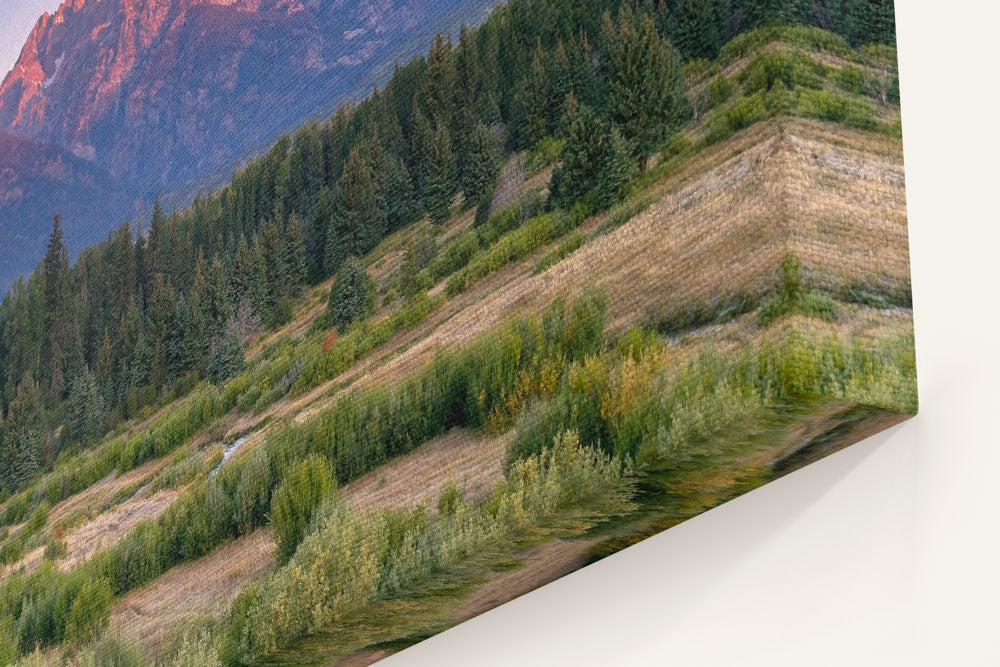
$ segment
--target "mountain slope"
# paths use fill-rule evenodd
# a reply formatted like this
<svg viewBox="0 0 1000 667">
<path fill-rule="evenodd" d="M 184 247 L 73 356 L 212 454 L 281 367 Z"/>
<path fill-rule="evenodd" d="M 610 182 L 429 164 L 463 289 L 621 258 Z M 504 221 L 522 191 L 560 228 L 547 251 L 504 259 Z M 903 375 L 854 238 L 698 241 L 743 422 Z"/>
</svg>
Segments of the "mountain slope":
<svg viewBox="0 0 1000 667">
<path fill-rule="evenodd" d="M 80 158 L 60 147 L 0 132 L 0 235 L 3 257 L 0 281 L 4 286 L 18 272 L 33 268 L 43 254 L 51 226 L 51 212 L 58 212 L 64 216 L 67 234 L 79 245 L 93 243 L 102 239 L 110 227 L 122 221 L 110 215 L 125 217 L 131 208 L 129 197 L 119 181 L 98 165 Z M 46 193 L 47 210 L 37 209 L 39 193 Z M 38 220 L 38 225 L 24 223 L 29 220 Z"/>
<path fill-rule="evenodd" d="M 53 15 L 44 14 L 33 29 L 14 68 L 0 83 L 0 131 L 63 148 L 82 159 L 100 164 L 132 199 L 141 199 L 147 207 L 154 196 L 195 180 L 239 158 L 353 90 L 394 59 L 408 54 L 406 47 L 436 28 L 454 29 L 461 18 L 476 19 L 486 2 L 463 3 L 458 0 L 367 0 L 363 2 L 322 2 L 303 0 L 66 0 Z M 15 237 L 6 236 L 0 285 L 4 290 L 14 275 L 31 268 L 39 258 L 34 249 L 8 239 L 44 235 L 61 202 L 81 195 L 99 209 L 100 215 L 84 216 L 69 225 L 99 228 L 98 238 L 132 212 L 105 198 L 103 191 L 74 192 L 56 187 L 27 189 L 21 195 L 24 206 L 15 210 L 0 203 L 0 216 L 22 231 Z M 93 238 L 70 236 L 72 249 Z M 28 252 L 32 261 L 19 261 Z"/>
</svg>

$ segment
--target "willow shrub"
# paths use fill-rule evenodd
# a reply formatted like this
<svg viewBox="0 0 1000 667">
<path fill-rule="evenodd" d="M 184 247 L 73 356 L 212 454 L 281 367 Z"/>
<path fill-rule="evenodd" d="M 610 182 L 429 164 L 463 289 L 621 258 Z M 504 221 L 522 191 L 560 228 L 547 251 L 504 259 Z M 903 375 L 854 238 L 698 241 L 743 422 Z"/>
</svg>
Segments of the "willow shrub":
<svg viewBox="0 0 1000 667">
<path fill-rule="evenodd" d="M 329 624 L 363 612 L 368 604 L 404 593 L 435 571 L 444 571 L 487 546 L 508 541 L 513 533 L 540 523 L 567 506 L 574 506 L 595 496 L 607 494 L 624 484 L 622 463 L 592 448 L 581 447 L 574 432 L 559 435 L 549 448 L 513 466 L 491 495 L 479 504 L 450 497 L 448 512 L 429 516 L 424 509 L 358 512 L 338 498 L 327 503 L 289 563 L 260 584 L 244 589 L 232 606 L 226 655 L 232 662 L 264 656 Z"/>
<path fill-rule="evenodd" d="M 555 434 L 572 428 L 588 441 L 598 443 L 607 453 L 636 459 L 640 465 L 659 459 L 681 460 L 713 452 L 711 435 L 728 423 L 757 411 L 766 403 L 806 395 L 833 396 L 902 413 L 917 412 L 914 349 L 912 335 L 890 340 L 875 346 L 856 341 L 844 343 L 833 337 L 813 341 L 800 331 L 792 330 L 781 342 L 746 348 L 737 355 L 702 354 L 675 371 L 666 363 L 666 355 L 661 345 L 632 338 L 624 356 L 605 355 L 576 364 L 565 374 L 558 390 L 521 413 L 506 457 L 509 466 L 542 450 Z"/>
</svg>

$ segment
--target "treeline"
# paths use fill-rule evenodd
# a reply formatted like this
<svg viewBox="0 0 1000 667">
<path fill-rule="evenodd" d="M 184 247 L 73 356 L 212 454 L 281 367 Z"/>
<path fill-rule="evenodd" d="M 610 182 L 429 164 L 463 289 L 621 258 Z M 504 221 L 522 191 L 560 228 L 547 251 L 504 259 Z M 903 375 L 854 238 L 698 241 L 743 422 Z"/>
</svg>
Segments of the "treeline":
<svg viewBox="0 0 1000 667">
<path fill-rule="evenodd" d="M 390 233 L 427 213 L 435 222 L 446 219 L 457 194 L 469 207 L 491 199 L 502 156 L 556 136 L 566 140 L 553 203 L 566 204 L 593 194 L 605 205 L 620 196 L 629 177 L 689 114 L 681 86 L 679 65 L 686 59 L 714 56 L 733 35 L 768 21 L 799 22 L 836 30 L 853 42 L 894 41 L 892 3 L 864 0 L 731 0 L 642 1 L 622 8 L 617 0 L 581 4 L 557 0 L 511 0 L 475 29 L 463 29 L 455 41 L 439 34 L 426 55 L 398 67 L 385 86 L 357 105 L 345 105 L 327 121 L 308 123 L 234 175 L 231 184 L 170 215 L 156 206 L 148 226 L 121 225 L 104 243 L 83 250 L 72 267 L 57 217 L 44 261 L 28 279 L 15 285 L 0 305 L 0 403 L 2 415 L 0 493 L 9 492 L 51 464 L 62 449 L 96 440 L 118 421 L 138 415 L 176 385 L 193 386 L 196 377 L 224 378 L 240 369 L 244 345 L 259 328 L 285 322 L 302 287 L 332 277 L 349 257 L 365 255 Z"/>
</svg>

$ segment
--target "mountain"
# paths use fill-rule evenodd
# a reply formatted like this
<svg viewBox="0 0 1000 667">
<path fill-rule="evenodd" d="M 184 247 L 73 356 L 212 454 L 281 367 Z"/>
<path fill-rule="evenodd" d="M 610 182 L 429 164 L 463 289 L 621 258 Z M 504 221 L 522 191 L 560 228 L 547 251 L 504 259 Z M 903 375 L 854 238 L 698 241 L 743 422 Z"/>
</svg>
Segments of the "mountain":
<svg viewBox="0 0 1000 667">
<path fill-rule="evenodd" d="M 15 276 L 10 270 L 31 269 L 43 255 L 51 228 L 51 214 L 37 209 L 41 193 L 47 202 L 46 211 L 58 212 L 64 217 L 66 234 L 81 245 L 101 241 L 110 227 L 121 222 L 135 206 L 119 182 L 97 164 L 80 158 L 60 147 L 0 132 L 0 227 L 0 252 L 3 256 L 2 280 L 8 280 Z M 38 224 L 23 224 L 30 220 L 38 220 Z"/>
<path fill-rule="evenodd" d="M 351 92 L 377 81 L 394 59 L 408 56 L 437 29 L 454 30 L 460 20 L 477 21 L 488 3 L 441 0 L 66 0 L 54 14 L 43 14 L 32 31 L 15 66 L 0 83 L 0 132 L 42 143 L 48 153 L 60 148 L 102 169 L 130 201 L 144 202 L 228 165 Z M 102 189 L 84 192 L 60 187 L 22 189 L 17 210 L 0 202 L 0 217 L 5 227 L 18 226 L 20 233 L 2 238 L 0 288 L 37 261 L 37 253 L 28 257 L 18 240 L 45 233 L 60 202 L 81 196 L 101 209 L 98 217 L 79 221 L 79 227 L 101 226 L 99 237 L 131 212 L 116 208 L 120 198 L 105 199 Z M 70 235 L 71 249 L 79 249 L 81 239 Z M 67 228 L 75 228 L 67 210 Z"/>
</svg>

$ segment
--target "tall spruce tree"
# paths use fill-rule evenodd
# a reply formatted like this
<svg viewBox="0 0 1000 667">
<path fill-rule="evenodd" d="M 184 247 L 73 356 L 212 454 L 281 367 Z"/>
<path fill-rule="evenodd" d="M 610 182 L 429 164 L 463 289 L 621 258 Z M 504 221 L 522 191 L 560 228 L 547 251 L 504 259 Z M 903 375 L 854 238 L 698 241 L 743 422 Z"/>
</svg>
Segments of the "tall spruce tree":
<svg viewBox="0 0 1000 667">
<path fill-rule="evenodd" d="M 53 228 L 43 262 L 43 269 L 45 289 L 44 298 L 44 346 L 50 361 L 48 377 L 48 389 L 52 395 L 60 396 L 65 388 L 64 373 L 64 353 L 69 349 L 68 340 L 70 316 L 69 256 L 66 246 L 61 225 L 61 216 L 56 215 L 53 222 Z"/>
<path fill-rule="evenodd" d="M 478 202 L 487 191 L 491 189 L 499 174 L 501 163 L 500 150 L 490 131 L 483 123 L 479 122 L 474 130 L 469 146 L 468 167 L 463 175 L 462 186 L 466 203 L 470 204 Z"/>
<path fill-rule="evenodd" d="M 444 222 L 448 217 L 452 201 L 457 190 L 456 171 L 456 161 L 452 151 L 450 137 L 446 127 L 439 124 L 434 136 L 427 179 L 425 201 L 432 222 L 436 224 Z"/>
<path fill-rule="evenodd" d="M 680 58 L 669 42 L 658 33 L 652 20 L 646 15 L 635 16 L 626 4 L 622 9 L 616 23 L 606 14 L 603 35 L 610 92 L 609 112 L 611 119 L 634 145 L 636 158 L 643 171 L 650 155 L 679 127 L 689 110 L 681 75 Z"/>
<path fill-rule="evenodd" d="M 366 315 L 374 304 L 374 284 L 359 261 L 352 256 L 346 259 L 338 272 L 331 289 L 328 304 L 331 322 L 342 333 L 350 324 Z"/>
<path fill-rule="evenodd" d="M 44 428 L 41 401 L 37 385 L 30 376 L 25 375 L 22 379 L 15 396 L 10 405 L 4 422 L 3 439 L 0 445 L 0 487 L 9 491 L 18 489 L 35 475 L 41 467 Z"/>
</svg>

